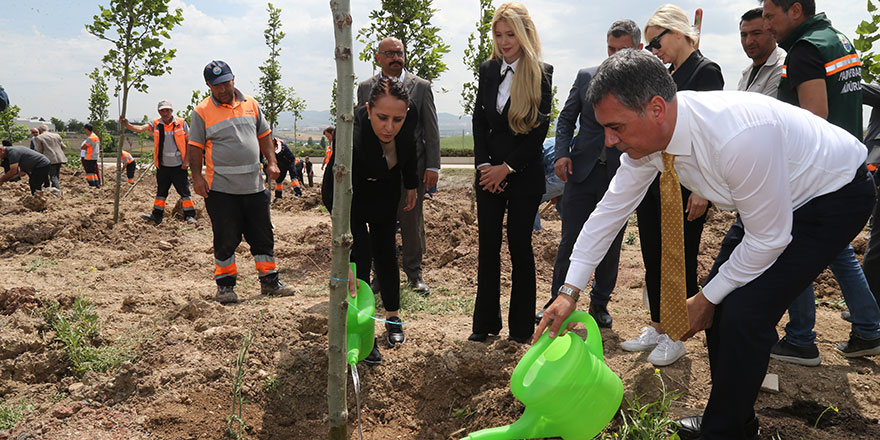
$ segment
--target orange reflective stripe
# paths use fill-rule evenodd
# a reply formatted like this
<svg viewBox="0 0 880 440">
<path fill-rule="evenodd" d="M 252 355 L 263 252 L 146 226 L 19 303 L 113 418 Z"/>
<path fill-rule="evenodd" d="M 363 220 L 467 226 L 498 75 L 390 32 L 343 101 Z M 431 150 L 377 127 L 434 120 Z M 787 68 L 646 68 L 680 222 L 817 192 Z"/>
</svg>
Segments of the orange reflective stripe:
<svg viewBox="0 0 880 440">
<path fill-rule="evenodd" d="M 275 189 L 276 190 L 281 190 L 283 189 L 283 185 L 281 184 L 276 184 Z"/>
<path fill-rule="evenodd" d="M 862 65 L 858 54 L 850 54 L 825 64 L 826 76 L 831 76 L 841 71 L 852 67 L 856 67 Z"/>
<path fill-rule="evenodd" d="M 869 171 L 876 171 L 878 169 L 877 165 L 873 164 L 868 164 L 867 166 Z"/>
<path fill-rule="evenodd" d="M 256 262 L 255 264 L 258 271 L 263 273 L 270 272 L 276 270 L 276 264 L 273 262 Z"/>
<path fill-rule="evenodd" d="M 215 264 L 215 274 L 214 272 L 215 277 L 226 275 L 237 275 L 237 270 L 236 263 L 233 262 L 229 265 L 225 267 L 222 267 Z"/>
<path fill-rule="evenodd" d="M 297 180 L 292 180 L 291 182 L 291 186 L 294 187 L 300 186 L 300 182 Z"/>
<path fill-rule="evenodd" d="M 192 200 L 182 200 L 182 206 L 186 208 L 187 207 L 194 207 L 194 204 Z"/>
<path fill-rule="evenodd" d="M 163 200 L 158 199 L 154 200 L 154 206 L 163 207 L 163 209 L 166 205 L 166 201 L 164 200 Z"/>
</svg>

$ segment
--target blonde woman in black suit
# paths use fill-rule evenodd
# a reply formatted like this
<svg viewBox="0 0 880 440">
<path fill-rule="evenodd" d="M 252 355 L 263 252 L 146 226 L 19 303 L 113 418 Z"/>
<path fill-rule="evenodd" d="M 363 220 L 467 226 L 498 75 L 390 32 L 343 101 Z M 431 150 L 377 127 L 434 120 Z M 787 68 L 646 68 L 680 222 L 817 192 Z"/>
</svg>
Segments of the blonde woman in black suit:
<svg viewBox="0 0 880 440">
<path fill-rule="evenodd" d="M 494 44 L 492 57 L 480 66 L 479 83 L 473 117 L 473 126 L 476 174 L 475 188 L 478 211 L 479 245 L 478 268 L 478 283 L 471 341 L 484 342 L 490 334 L 498 335 L 502 327 L 500 304 L 500 255 L 504 216 L 507 211 L 507 236 L 512 265 L 512 285 L 508 318 L 509 340 L 524 343 L 530 339 L 534 329 L 534 312 L 536 297 L 535 265 L 531 242 L 532 224 L 545 189 L 542 156 L 542 143 L 548 131 L 552 96 L 552 66 L 541 62 L 540 43 L 536 27 L 523 4 L 511 2 L 499 6 L 492 21 Z"/>
</svg>

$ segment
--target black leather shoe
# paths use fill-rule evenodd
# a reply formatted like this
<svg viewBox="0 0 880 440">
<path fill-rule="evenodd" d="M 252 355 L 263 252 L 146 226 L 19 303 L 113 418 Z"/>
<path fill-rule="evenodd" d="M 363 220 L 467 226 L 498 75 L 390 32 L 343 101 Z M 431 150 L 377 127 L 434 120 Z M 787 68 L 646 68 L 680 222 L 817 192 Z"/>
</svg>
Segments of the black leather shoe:
<svg viewBox="0 0 880 440">
<path fill-rule="evenodd" d="M 406 340 L 404 332 L 402 327 L 400 318 L 396 316 L 393 316 L 386 319 L 392 323 L 386 323 L 385 325 L 387 333 L 387 342 L 389 347 L 393 347 L 398 344 L 403 344 Z"/>
<path fill-rule="evenodd" d="M 701 432 L 702 416 L 692 416 L 679 419 L 675 421 L 679 438 L 682 440 L 695 440 L 700 438 Z M 750 440 L 758 438 L 759 432 L 759 426 L 757 418 L 754 418 L 745 424 L 744 429 L 745 438 Z"/>
<path fill-rule="evenodd" d="M 486 341 L 488 337 L 488 333 L 472 333 L 468 338 L 469 341 L 478 342 L 484 342 Z"/>
<path fill-rule="evenodd" d="M 378 348 L 378 344 L 374 338 L 374 344 L 373 348 L 371 352 L 364 360 L 365 363 L 369 365 L 377 365 L 381 364 L 382 360 L 382 356 Z"/>
<path fill-rule="evenodd" d="M 535 320 L 536 324 L 539 324 L 543 317 L 546 310 L 546 308 L 544 308 L 538 312 L 535 316 Z"/>
<path fill-rule="evenodd" d="M 605 305 L 591 304 L 589 308 L 589 313 L 595 320 L 600 328 L 611 328 L 613 320 L 610 314 L 609 314 Z"/>
<path fill-rule="evenodd" d="M 422 295 L 427 296 L 430 292 L 430 288 L 420 277 L 409 279 L 409 283 L 413 291 Z"/>
</svg>

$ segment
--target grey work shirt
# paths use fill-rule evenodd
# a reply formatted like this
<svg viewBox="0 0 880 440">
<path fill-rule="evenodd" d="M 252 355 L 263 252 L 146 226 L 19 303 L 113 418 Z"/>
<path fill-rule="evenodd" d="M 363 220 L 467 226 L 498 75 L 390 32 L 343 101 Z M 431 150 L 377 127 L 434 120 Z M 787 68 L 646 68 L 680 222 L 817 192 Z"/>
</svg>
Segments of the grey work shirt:
<svg viewBox="0 0 880 440">
<path fill-rule="evenodd" d="M 28 148 L 17 146 L 6 147 L 6 158 L 2 161 L 11 166 L 17 163 L 20 170 L 27 172 L 33 171 L 35 169 L 50 165 L 49 159 L 44 155 Z"/>
<path fill-rule="evenodd" d="M 260 155 L 259 139 L 272 134 L 269 127 L 262 115 L 257 102 L 251 97 L 243 94 L 236 89 L 233 105 L 221 104 L 211 96 L 197 106 L 191 116 L 190 144 L 204 150 L 205 160 L 207 166 L 206 177 L 210 190 L 231 194 L 252 194 L 264 191 L 259 159 Z"/>
</svg>

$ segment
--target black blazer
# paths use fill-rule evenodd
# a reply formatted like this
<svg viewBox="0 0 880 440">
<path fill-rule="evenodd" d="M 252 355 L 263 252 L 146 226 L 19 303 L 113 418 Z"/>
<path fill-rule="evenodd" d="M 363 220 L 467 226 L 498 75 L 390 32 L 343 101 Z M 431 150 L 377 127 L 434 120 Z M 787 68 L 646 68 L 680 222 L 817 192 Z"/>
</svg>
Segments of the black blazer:
<svg viewBox="0 0 880 440">
<path fill-rule="evenodd" d="M 419 179 L 417 172 L 415 130 L 418 120 L 418 115 L 414 108 L 410 108 L 402 128 L 395 138 L 395 143 L 398 163 L 389 170 L 379 139 L 375 134 L 369 121 L 366 106 L 360 106 L 354 111 L 355 117 L 353 139 L 352 180 L 353 190 L 356 197 L 359 188 L 364 188 L 370 182 L 377 182 L 397 183 L 398 189 L 401 178 L 406 189 L 414 189 L 418 187 Z"/>
<path fill-rule="evenodd" d="M 707 91 L 722 90 L 724 86 L 724 81 L 720 66 L 716 63 L 703 56 L 699 50 L 695 50 L 689 57 L 672 75 L 673 79 L 676 84 L 678 90 Z"/>
<path fill-rule="evenodd" d="M 508 185 L 504 192 L 508 196 L 523 194 L 543 194 L 545 190 L 545 182 L 542 145 L 549 129 L 552 94 L 552 78 L 553 66 L 543 63 L 544 74 L 541 83 L 541 100 L 539 108 L 538 126 L 525 135 L 513 134 L 508 122 L 509 100 L 500 115 L 496 108 L 498 89 L 501 79 L 501 61 L 493 59 L 482 63 L 480 68 L 478 89 L 474 107 L 473 122 L 475 165 L 486 163 L 497 165 L 506 163 L 516 171 L 507 177 Z M 479 170 L 475 180 L 479 182 Z"/>
<path fill-rule="evenodd" d="M 559 115 L 556 128 L 555 160 L 566 157 L 572 160 L 573 175 L 569 176 L 569 182 L 580 183 L 588 178 L 604 149 L 606 157 L 606 169 L 611 177 L 619 167 L 621 151 L 616 148 L 609 148 L 605 146 L 605 139 L 604 128 L 596 121 L 593 106 L 586 100 L 586 94 L 591 80 L 597 71 L 597 67 L 580 69 L 569 95 Z M 573 134 L 578 120 L 580 128 L 572 143 Z"/>
</svg>

